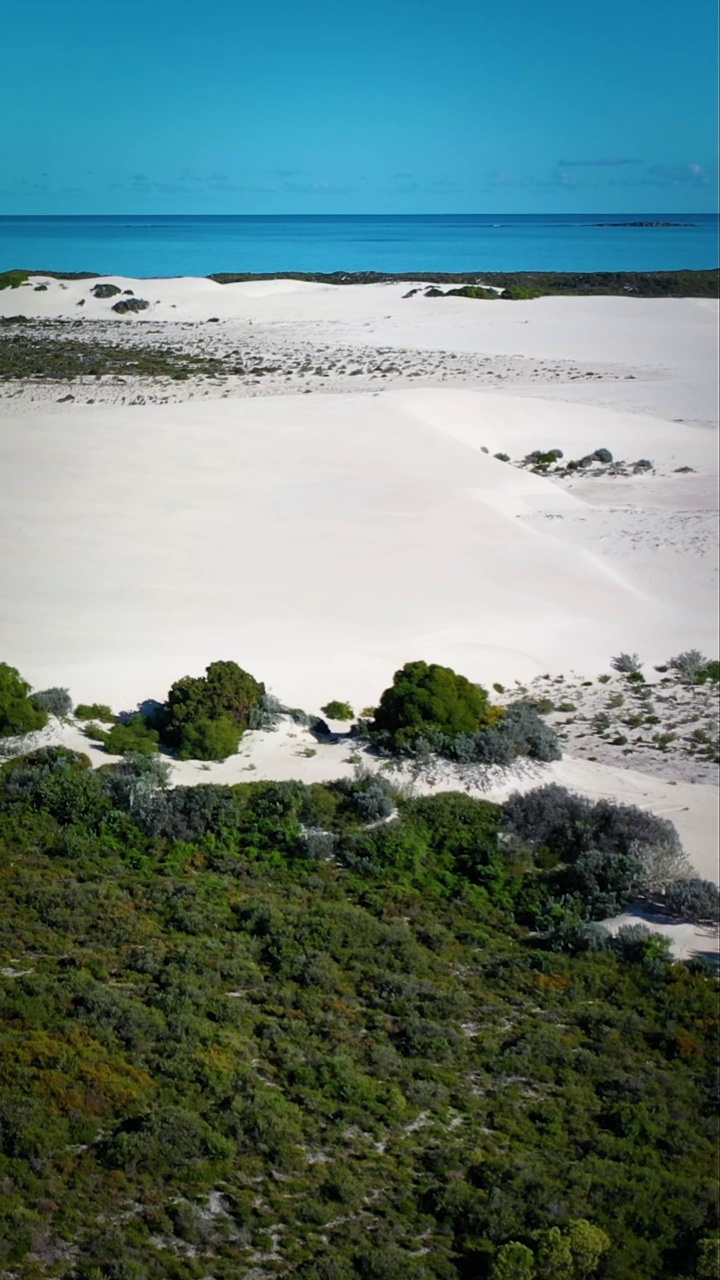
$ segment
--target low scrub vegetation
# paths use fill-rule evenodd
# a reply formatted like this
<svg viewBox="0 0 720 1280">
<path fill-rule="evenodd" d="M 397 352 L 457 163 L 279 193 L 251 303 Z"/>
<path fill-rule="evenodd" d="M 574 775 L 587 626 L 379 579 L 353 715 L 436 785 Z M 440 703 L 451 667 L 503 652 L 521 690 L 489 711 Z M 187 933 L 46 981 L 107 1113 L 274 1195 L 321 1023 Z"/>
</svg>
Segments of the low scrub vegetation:
<svg viewBox="0 0 720 1280">
<path fill-rule="evenodd" d="M 2 989 L 0 1100 L 0 1269 L 19 1280 L 231 1280 L 270 1270 L 302 1280 L 589 1280 L 702 1280 L 713 1258 L 717 1143 L 714 1091 L 717 1024 L 716 985 L 698 963 L 674 964 L 663 941 L 642 928 L 625 929 L 614 941 L 591 917 L 610 896 L 619 900 L 657 851 L 678 846 L 669 823 L 609 804 L 594 805 L 552 787 L 496 805 L 455 792 L 410 799 L 366 773 L 325 785 L 293 782 L 169 788 L 165 762 L 135 754 L 95 771 L 78 752 L 45 747 L 0 768 L 0 966 Z M 229 698 L 246 718 L 254 686 L 227 672 L 207 679 L 225 712 Z M 175 704 L 208 706 L 206 684 Z"/>
</svg>

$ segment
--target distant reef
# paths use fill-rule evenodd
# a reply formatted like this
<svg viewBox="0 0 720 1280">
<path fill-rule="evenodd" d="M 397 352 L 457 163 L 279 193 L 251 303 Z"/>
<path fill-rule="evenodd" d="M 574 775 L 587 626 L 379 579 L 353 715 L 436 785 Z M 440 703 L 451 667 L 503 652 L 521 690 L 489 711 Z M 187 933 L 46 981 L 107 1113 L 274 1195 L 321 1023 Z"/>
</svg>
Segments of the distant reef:
<svg viewBox="0 0 720 1280">
<path fill-rule="evenodd" d="M 399 273 L 337 271 L 332 273 L 313 272 L 215 273 L 207 277 L 221 284 L 280 279 L 288 279 L 337 285 L 419 282 L 489 290 L 502 289 L 501 300 L 517 300 L 556 295 L 577 296 L 610 295 L 644 297 L 720 297 L 720 272 L 714 269 L 643 272 L 482 272 L 445 273 L 422 270 Z M 63 272 L 33 269 L 14 269 L 0 274 L 0 289 L 16 284 L 30 276 L 44 276 L 64 280 L 98 279 L 100 272 Z M 666 225 L 653 223 L 598 224 L 616 226 L 624 225 L 641 226 Z M 486 296 L 477 292 L 468 296 Z"/>
<path fill-rule="evenodd" d="M 664 221 L 650 221 L 634 220 L 636 221 L 618 222 L 603 222 L 592 224 L 596 227 L 605 228 L 611 227 L 626 228 L 651 228 L 694 227 L 699 224 L 688 222 Z"/>
</svg>

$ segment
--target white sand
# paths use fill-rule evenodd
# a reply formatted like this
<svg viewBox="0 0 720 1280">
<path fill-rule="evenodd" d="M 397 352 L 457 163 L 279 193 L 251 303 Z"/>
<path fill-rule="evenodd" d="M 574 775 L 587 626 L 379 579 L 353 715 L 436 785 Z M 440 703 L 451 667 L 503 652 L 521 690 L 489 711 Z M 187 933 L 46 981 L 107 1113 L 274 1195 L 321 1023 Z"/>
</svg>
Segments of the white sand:
<svg viewBox="0 0 720 1280">
<path fill-rule="evenodd" d="M 717 304 L 696 300 L 552 299 L 512 304 L 402 297 L 410 285 L 341 287 L 274 281 L 222 287 L 208 281 L 116 281 L 153 305 L 139 317 L 117 317 L 118 331 L 220 317 L 203 335 L 273 331 L 281 341 L 414 348 L 421 369 L 425 350 L 547 362 L 511 394 L 445 385 L 360 394 L 296 395 L 118 407 L 107 404 L 14 408 L 12 399 L 0 400 L 0 593 L 3 599 L 2 654 L 37 686 L 68 685 L 77 701 L 109 701 L 117 710 L 165 694 L 171 681 L 218 658 L 234 658 L 261 678 L 285 701 L 315 711 L 330 697 L 349 698 L 357 709 L 374 702 L 401 663 L 419 657 L 450 664 L 476 680 L 509 682 L 549 672 L 601 673 L 619 650 L 638 650 L 649 664 L 692 646 L 717 655 L 715 512 L 717 465 L 715 390 Z M 551 773 L 588 794 L 608 794 L 666 812 L 676 820 L 697 865 L 708 875 L 715 848 L 716 790 L 569 758 Z M 557 483 L 496 461 L 491 453 L 557 447 L 573 456 L 602 446 L 629 460 L 644 456 L 655 462 L 656 475 Z M 92 279 L 0 293 L 0 314 L 112 320 L 111 302 L 91 297 Z M 337 763 L 338 749 L 304 759 L 279 735 L 269 735 L 253 758 L 191 773 L 200 781 L 219 776 L 283 776 Z M 557 383 L 558 360 L 602 363 L 606 378 Z"/>
</svg>

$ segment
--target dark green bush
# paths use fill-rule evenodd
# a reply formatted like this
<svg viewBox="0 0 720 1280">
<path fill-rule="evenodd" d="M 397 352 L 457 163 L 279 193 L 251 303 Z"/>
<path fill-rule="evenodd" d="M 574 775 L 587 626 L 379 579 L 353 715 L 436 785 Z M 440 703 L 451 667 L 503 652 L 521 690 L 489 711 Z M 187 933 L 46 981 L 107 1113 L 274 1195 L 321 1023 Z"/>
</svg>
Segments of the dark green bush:
<svg viewBox="0 0 720 1280">
<path fill-rule="evenodd" d="M 0 273 L 0 291 L 9 288 L 15 289 L 28 282 L 28 274 L 22 271 L 14 270 Z"/>
<path fill-rule="evenodd" d="M 19 735 L 43 728 L 47 724 L 48 714 L 41 708 L 35 706 L 30 696 L 31 687 L 20 675 L 18 670 L 3 662 L 0 666 L 0 736 Z"/>
<path fill-rule="evenodd" d="M 88 756 L 62 747 L 45 747 L 10 762 L 0 770 L 3 792 L 10 802 L 37 810 L 45 810 L 64 826 L 77 821 L 94 828 L 110 808 L 100 776 L 91 769 Z"/>
<path fill-rule="evenodd" d="M 219 661 L 209 665 L 204 677 L 184 677 L 171 687 L 162 717 L 161 730 L 163 741 L 177 750 L 181 758 L 222 759 L 236 751 L 243 732 L 251 726 L 254 713 L 261 709 L 266 698 L 266 687 L 232 661 Z"/>
<path fill-rule="evenodd" d="M 119 314 L 136 313 L 149 308 L 150 304 L 147 300 L 134 297 L 126 299 L 122 299 L 112 305 L 112 310 Z"/>
<path fill-rule="evenodd" d="M 177 752 L 181 759 L 189 759 L 221 761 L 237 752 L 242 734 L 239 726 L 228 716 L 221 716 L 216 719 L 202 718 L 195 722 L 187 723 L 183 727 L 181 744 Z"/>
<path fill-rule="evenodd" d="M 440 737 L 453 738 L 460 734 L 472 734 L 492 722 L 492 714 L 487 694 L 484 689 L 446 667 L 419 661 L 407 664 L 395 674 L 392 686 L 383 692 L 370 731 L 381 743 L 397 751 L 411 750 L 422 740 Z"/>
</svg>

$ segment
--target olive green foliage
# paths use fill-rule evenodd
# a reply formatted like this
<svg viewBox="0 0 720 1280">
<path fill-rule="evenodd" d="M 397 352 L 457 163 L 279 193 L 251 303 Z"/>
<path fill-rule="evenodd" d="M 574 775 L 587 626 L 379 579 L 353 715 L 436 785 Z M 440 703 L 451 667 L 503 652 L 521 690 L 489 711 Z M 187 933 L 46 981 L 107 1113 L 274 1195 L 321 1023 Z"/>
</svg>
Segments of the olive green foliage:
<svg viewBox="0 0 720 1280">
<path fill-rule="evenodd" d="M 648 931 L 626 932 L 616 946 L 557 953 L 523 923 L 569 914 L 553 890 L 552 851 L 513 840 L 504 808 L 457 793 L 406 800 L 367 774 L 312 788 L 297 782 L 169 788 L 162 760 L 133 756 L 93 771 L 82 754 L 48 747 L 0 767 L 0 1271 L 19 1280 L 228 1280 L 262 1271 L 305 1280 L 482 1280 L 505 1275 L 557 1280 L 705 1279 L 715 1274 L 717 993 L 715 983 L 696 965 L 676 965 Z M 374 816 L 382 797 L 393 811 L 378 823 Z"/>
<path fill-rule="evenodd" d="M 1 661 L 0 666 L 0 736 L 20 735 L 44 727 L 48 719 L 47 711 L 34 704 L 31 697 L 31 686 L 21 676 L 17 669 Z"/>
<path fill-rule="evenodd" d="M 91 704 L 78 704 L 75 708 L 74 714 L 79 720 L 88 721 L 92 720 L 106 723 L 110 723 L 115 720 L 115 716 L 108 704 L 93 703 Z"/>
<path fill-rule="evenodd" d="M 11 288 L 15 289 L 28 282 L 28 273 L 22 271 L 14 270 L 0 273 L 0 290 Z"/>
<path fill-rule="evenodd" d="M 209 665 L 204 677 L 183 677 L 170 688 L 161 723 L 162 740 L 177 750 L 180 758 L 221 759 L 235 752 L 244 731 L 252 725 L 253 712 L 261 707 L 266 697 L 266 687 L 232 661 L 218 661 Z"/>
<path fill-rule="evenodd" d="M 228 716 L 223 715 L 213 719 L 207 717 L 184 723 L 178 749 L 179 758 L 220 761 L 237 752 L 242 734 L 240 727 Z"/>
<path fill-rule="evenodd" d="M 151 755 L 159 751 L 159 732 L 148 725 L 142 715 L 135 714 L 113 724 L 111 729 L 107 731 L 96 725 L 88 726 L 87 732 L 103 744 L 108 753 L 123 755 L 129 753 L 144 755 Z"/>
<path fill-rule="evenodd" d="M 417 661 L 408 664 L 394 674 L 393 683 L 382 695 L 372 723 L 372 732 L 393 749 L 401 751 L 415 746 L 420 739 L 431 739 L 439 735 L 451 738 L 461 734 L 475 733 L 492 722 L 491 710 L 486 691 L 445 666 Z"/>
<path fill-rule="evenodd" d="M 352 720 L 354 716 L 354 712 L 351 706 L 348 702 L 337 700 L 332 700 L 322 708 L 323 714 L 330 719 L 342 721 L 348 721 Z"/>
</svg>

